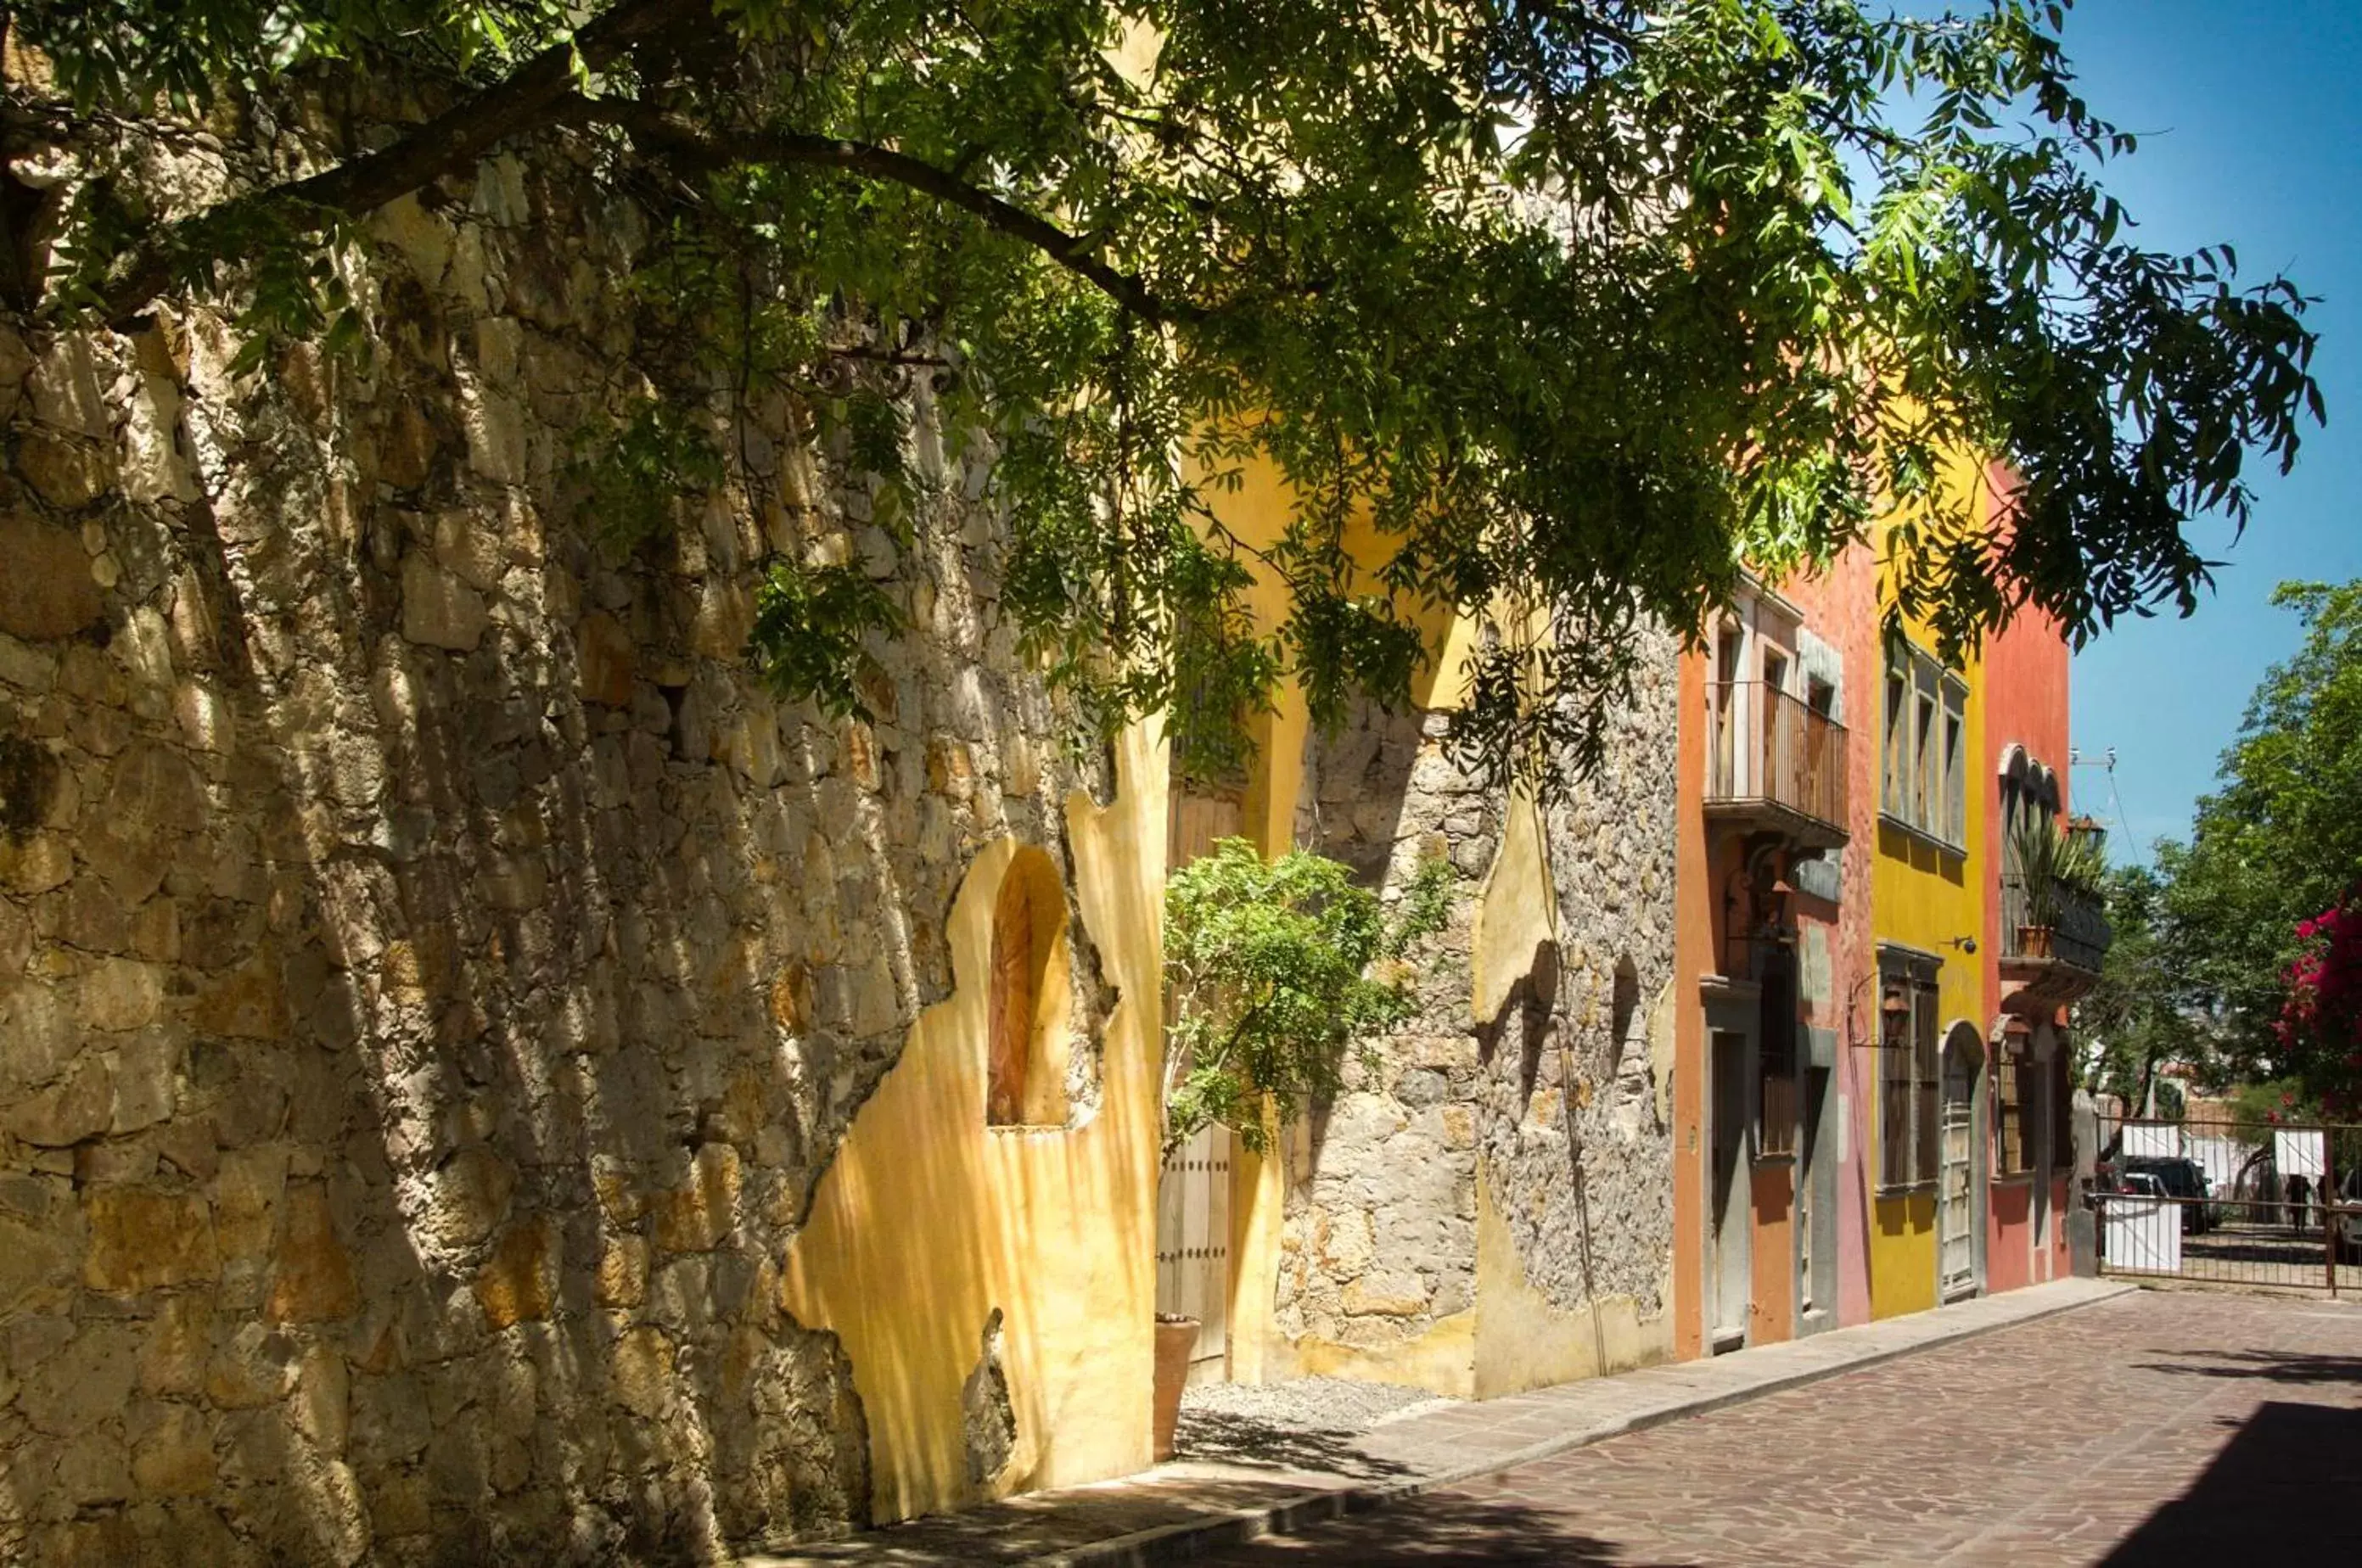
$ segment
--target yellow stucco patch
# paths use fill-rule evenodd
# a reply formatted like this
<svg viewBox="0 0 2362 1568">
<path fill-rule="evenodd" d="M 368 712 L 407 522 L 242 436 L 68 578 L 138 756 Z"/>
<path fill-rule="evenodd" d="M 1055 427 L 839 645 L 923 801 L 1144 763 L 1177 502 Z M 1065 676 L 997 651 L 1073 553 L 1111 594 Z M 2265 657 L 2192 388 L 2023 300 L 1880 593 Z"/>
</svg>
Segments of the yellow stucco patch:
<svg viewBox="0 0 2362 1568">
<path fill-rule="evenodd" d="M 1480 1175 L 1477 1194 L 1476 1277 L 1473 1383 L 1474 1398 L 1492 1398 L 1546 1386 L 1654 1365 L 1672 1358 L 1672 1315 L 1666 1309 L 1643 1319 L 1638 1300 L 1628 1295 L 1605 1296 L 1572 1311 L 1554 1304 L 1530 1282 L 1508 1227 L 1493 1198 L 1490 1183 Z"/>
<path fill-rule="evenodd" d="M 1501 841 L 1477 900 L 1472 928 L 1472 1006 L 1473 1021 L 1481 1027 L 1495 1021 L 1519 980 L 1533 971 L 1537 949 L 1557 938 L 1557 901 L 1552 884 L 1540 811 L 1529 795 L 1519 789 L 1509 797 Z"/>
<path fill-rule="evenodd" d="M 1476 1313 L 1473 1309 L 1437 1320 L 1425 1332 L 1413 1338 L 1369 1347 L 1354 1346 L 1309 1335 L 1296 1340 L 1293 1348 L 1297 1370 L 1302 1376 L 1332 1376 L 1420 1387 L 1451 1398 L 1475 1398 L 1474 1360 Z"/>
<path fill-rule="evenodd" d="M 779 1303 L 800 1323 L 840 1336 L 869 1428 L 874 1519 L 882 1523 L 1015 1491 L 1094 1480 L 1145 1467 L 1150 1457 L 1162 888 L 1167 793 L 1162 740 L 1149 726 L 1130 731 L 1118 749 L 1119 792 L 1106 808 L 1076 793 L 1065 808 L 1079 914 L 1120 1001 L 1105 1025 L 1101 1103 L 1072 1129 L 987 1127 L 986 1068 L 992 915 L 1001 879 L 1021 846 L 1006 839 L 982 851 L 963 882 L 948 923 L 955 990 L 920 1017 L 899 1060 L 855 1117 L 785 1259 Z M 1003 1367 L 1015 1416 L 1015 1446 L 1006 1467 L 979 1485 L 969 1476 L 961 1387 L 980 1359 L 985 1321 L 996 1307 L 1003 1313 Z"/>
</svg>

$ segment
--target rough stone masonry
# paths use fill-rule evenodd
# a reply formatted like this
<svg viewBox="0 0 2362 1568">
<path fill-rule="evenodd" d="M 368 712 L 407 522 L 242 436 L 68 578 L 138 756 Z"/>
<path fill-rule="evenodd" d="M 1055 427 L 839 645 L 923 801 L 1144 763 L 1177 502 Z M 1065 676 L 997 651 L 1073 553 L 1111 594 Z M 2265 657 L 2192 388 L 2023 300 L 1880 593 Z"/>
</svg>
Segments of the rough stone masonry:
<svg viewBox="0 0 2362 1568">
<path fill-rule="evenodd" d="M 676 1557 L 864 1519 L 866 1456 L 861 1412 L 835 1343 L 782 1317 L 772 1270 L 851 1114 L 949 976 L 940 922 L 974 850 L 1006 831 L 1062 855 L 1060 800 L 1107 781 L 1064 749 L 982 565 L 993 533 L 979 466 L 944 462 L 920 406 L 912 455 L 922 497 L 905 544 L 871 517 L 879 487 L 781 398 L 743 411 L 724 489 L 689 505 L 678 536 L 629 554 L 598 545 L 569 474 L 576 437 L 642 383 L 627 280 L 647 225 L 557 157 L 491 161 L 379 214 L 354 280 L 379 331 L 364 361 L 286 344 L 245 375 L 223 315 L 166 309 L 138 334 L 0 339 L 0 1561 L 53 1563 L 614 1561 Z M 772 551 L 859 561 L 899 597 L 910 621 L 866 686 L 875 723 L 831 723 L 765 694 L 743 657 L 757 564 Z"/>
</svg>

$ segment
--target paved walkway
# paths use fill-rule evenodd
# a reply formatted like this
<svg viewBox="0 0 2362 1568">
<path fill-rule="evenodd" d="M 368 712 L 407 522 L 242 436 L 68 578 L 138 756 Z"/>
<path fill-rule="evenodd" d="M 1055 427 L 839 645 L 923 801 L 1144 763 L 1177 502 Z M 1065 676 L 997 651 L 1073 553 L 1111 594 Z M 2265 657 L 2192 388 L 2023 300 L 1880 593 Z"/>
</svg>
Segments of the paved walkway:
<svg viewBox="0 0 2362 1568">
<path fill-rule="evenodd" d="M 1211 1550 L 1192 1559 L 1211 1568 L 1313 1568 L 1330 1563 L 1940 1564 L 1954 1568 L 2106 1563 L 2112 1566 L 2362 1563 L 2362 1306 L 2242 1295 L 2142 1292 L 2004 1332 L 1551 1457 L 1296 1534 Z"/>
<path fill-rule="evenodd" d="M 1383 1516 L 1332 1528 L 1354 1530 L 1352 1554 L 1365 1559 L 1408 1519 L 1442 1518 L 1471 1508 L 1515 1535 L 1504 1504 L 1454 1486 L 1672 1420 L 1725 1407 L 2129 1294 L 2115 1282 L 2070 1280 L 1760 1349 L 1408 1415 L 1366 1432 L 1292 1449 L 1286 1467 L 1175 1464 L 1098 1486 L 1037 1494 L 775 1556 L 747 1557 L 744 1568 L 808 1568 L 834 1563 L 1134 1563 L 1216 1560 L 1207 1555 L 1271 1529 L 1293 1530 L 1393 1501 Z M 1555 1535 L 1549 1561 L 1587 1562 Z M 1466 1557 L 1469 1541 L 1418 1555 Z M 1915 1373 L 1895 1375 L 1909 1387 Z"/>
</svg>

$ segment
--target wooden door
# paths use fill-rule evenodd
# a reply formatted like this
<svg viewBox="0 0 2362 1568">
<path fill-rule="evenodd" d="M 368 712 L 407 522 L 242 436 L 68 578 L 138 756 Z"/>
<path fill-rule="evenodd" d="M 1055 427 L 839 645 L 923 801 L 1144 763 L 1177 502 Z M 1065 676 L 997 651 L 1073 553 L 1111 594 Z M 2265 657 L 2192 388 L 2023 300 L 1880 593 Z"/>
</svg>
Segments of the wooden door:
<svg viewBox="0 0 2362 1568">
<path fill-rule="evenodd" d="M 1232 1135 L 1225 1127 L 1206 1128 L 1173 1152 L 1161 1167 L 1158 1194 L 1156 1249 L 1156 1311 L 1198 1318 L 1201 1325 L 1190 1368 L 1190 1381 L 1221 1380 L 1227 1374 L 1227 1311 L 1231 1282 L 1229 1254 Z M 1238 795 L 1197 793 L 1176 788 L 1172 796 L 1167 866 L 1176 870 L 1209 850 L 1219 839 L 1240 836 L 1243 806 Z"/>
<path fill-rule="evenodd" d="M 1940 1298 L 1947 1300 L 1973 1293 L 1975 1288 L 1974 1110 L 1975 1060 L 1956 1040 L 1944 1053 L 1940 1117 L 1939 1208 Z"/>
</svg>

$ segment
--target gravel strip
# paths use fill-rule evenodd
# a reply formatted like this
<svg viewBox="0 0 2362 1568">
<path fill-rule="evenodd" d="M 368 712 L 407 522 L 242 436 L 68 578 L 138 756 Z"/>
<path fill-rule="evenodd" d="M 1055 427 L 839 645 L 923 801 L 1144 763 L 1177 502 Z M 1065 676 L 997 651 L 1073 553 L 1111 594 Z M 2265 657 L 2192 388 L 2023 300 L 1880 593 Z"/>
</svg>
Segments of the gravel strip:
<svg viewBox="0 0 2362 1568">
<path fill-rule="evenodd" d="M 1420 1390 L 1391 1385 L 1328 1377 L 1307 1377 L 1269 1385 L 1208 1383 L 1185 1389 L 1176 1438 L 1176 1458 L 1286 1468 L 1319 1469 L 1376 1478 L 1389 1469 L 1357 1453 L 1349 1441 L 1356 1435 L 1397 1419 L 1458 1403 Z"/>
</svg>

